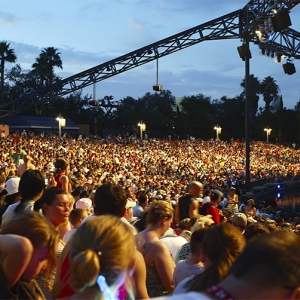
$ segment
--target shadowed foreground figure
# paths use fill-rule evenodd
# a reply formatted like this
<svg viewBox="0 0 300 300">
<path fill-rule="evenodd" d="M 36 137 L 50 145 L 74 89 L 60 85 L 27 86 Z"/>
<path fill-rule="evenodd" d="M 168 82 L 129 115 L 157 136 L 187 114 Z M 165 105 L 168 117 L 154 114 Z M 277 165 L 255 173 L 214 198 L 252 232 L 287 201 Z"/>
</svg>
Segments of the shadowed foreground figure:
<svg viewBox="0 0 300 300">
<path fill-rule="evenodd" d="M 179 294 L 169 297 L 160 297 L 156 299 L 182 299 L 189 300 L 196 299 L 200 300 L 207 299 L 287 299 L 291 300 L 300 298 L 300 258 L 299 253 L 300 241 L 300 237 L 294 233 L 282 231 L 276 231 L 269 234 L 262 235 L 249 241 L 243 251 L 233 264 L 226 278 L 217 285 L 207 289 L 202 293 L 192 292 L 185 294 Z"/>
</svg>

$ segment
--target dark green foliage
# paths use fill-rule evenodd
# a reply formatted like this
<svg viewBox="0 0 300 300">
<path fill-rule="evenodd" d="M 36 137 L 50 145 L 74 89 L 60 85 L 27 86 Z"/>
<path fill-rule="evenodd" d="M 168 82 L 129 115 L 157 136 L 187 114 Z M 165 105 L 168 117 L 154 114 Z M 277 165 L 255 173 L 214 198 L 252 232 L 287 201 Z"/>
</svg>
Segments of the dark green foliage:
<svg viewBox="0 0 300 300">
<path fill-rule="evenodd" d="M 220 125 L 223 129 L 219 136 L 221 140 L 244 139 L 245 133 L 245 89 L 241 94 L 231 98 L 224 96 L 219 99 L 212 99 L 208 96 L 201 94 L 190 96 L 184 96 L 180 101 L 175 99 L 170 90 L 165 90 L 158 92 L 147 93 L 142 97 L 135 99 L 129 96 L 119 100 L 117 106 L 110 109 L 101 106 L 101 100 L 98 106 L 91 105 L 90 101 L 94 100 L 91 95 L 83 95 L 81 90 L 64 97 L 54 97 L 45 103 L 36 98 L 31 100 L 34 105 L 21 113 L 25 115 L 55 117 L 59 114 L 71 119 L 78 124 L 90 124 L 90 132 L 102 135 L 105 130 L 110 129 L 122 133 L 133 134 L 139 137 L 139 128 L 137 124 L 142 120 L 146 125 L 146 132 L 149 137 L 166 138 L 170 136 L 182 139 L 191 136 L 205 140 L 217 137 L 213 126 Z M 275 109 L 270 108 L 273 99 L 280 95 L 280 90 L 273 78 L 269 75 L 261 81 L 252 74 L 250 78 L 250 96 L 252 113 L 251 126 L 251 139 L 256 140 L 267 140 L 263 128 L 268 127 L 273 128 L 270 137 L 270 142 L 290 143 L 295 142 L 300 144 L 300 100 L 293 110 L 284 108 L 282 96 L 280 106 Z M 29 94 L 40 88 L 51 84 L 61 79 L 55 74 L 55 68 L 62 68 L 62 63 L 59 52 L 53 47 L 45 48 L 32 65 L 32 70 L 23 70 L 17 63 L 9 70 L 4 72 L 4 62 L 15 63 L 17 57 L 7 42 L 0 42 L 1 80 L 1 100 L 6 101 L 15 99 L 25 94 Z M 265 103 L 265 107 L 258 110 L 258 104 L 260 97 Z M 241 86 L 245 88 L 245 79 L 241 82 Z M 11 109 L 16 109 L 12 104 Z"/>
</svg>

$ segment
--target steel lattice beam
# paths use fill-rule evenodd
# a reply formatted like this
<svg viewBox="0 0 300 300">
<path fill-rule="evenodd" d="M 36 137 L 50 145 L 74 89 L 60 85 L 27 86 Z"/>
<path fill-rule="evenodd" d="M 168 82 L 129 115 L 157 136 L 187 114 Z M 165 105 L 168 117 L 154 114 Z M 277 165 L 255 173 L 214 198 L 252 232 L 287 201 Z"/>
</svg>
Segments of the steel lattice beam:
<svg viewBox="0 0 300 300">
<path fill-rule="evenodd" d="M 0 117 L 4 117 L 16 114 L 32 106 L 38 97 L 40 103 L 44 103 L 52 98 L 63 96 L 84 88 L 92 84 L 106 79 L 142 65 L 159 58 L 165 56 L 201 42 L 210 40 L 231 39 L 239 38 L 239 10 L 192 28 L 149 45 L 97 66 L 57 82 L 49 86 L 43 88 L 35 92 L 7 102 L 0 106 Z M 6 109 L 14 104 L 16 108 L 15 112 Z"/>
<path fill-rule="evenodd" d="M 206 23 L 197 26 L 154 43 L 82 72 L 62 80 L 36 91 L 5 103 L 0 106 L 0 118 L 17 114 L 34 105 L 37 99 L 39 103 L 44 103 L 53 98 L 60 97 L 84 88 L 92 84 L 106 79 L 165 56 L 194 45 L 204 41 L 228 39 L 234 39 L 238 38 L 243 39 L 246 37 L 252 42 L 259 44 L 257 38 L 253 33 L 256 25 L 271 14 L 273 9 L 281 10 L 284 9 L 290 10 L 300 2 L 299 0 L 251 0 L 243 9 L 235 11 Z M 281 32 L 274 35 L 267 45 L 275 49 L 283 50 L 286 55 L 299 59 L 300 55 L 299 43 L 300 39 L 297 31 L 290 29 L 286 29 Z M 9 110 L 14 106 L 16 110 Z"/>
</svg>

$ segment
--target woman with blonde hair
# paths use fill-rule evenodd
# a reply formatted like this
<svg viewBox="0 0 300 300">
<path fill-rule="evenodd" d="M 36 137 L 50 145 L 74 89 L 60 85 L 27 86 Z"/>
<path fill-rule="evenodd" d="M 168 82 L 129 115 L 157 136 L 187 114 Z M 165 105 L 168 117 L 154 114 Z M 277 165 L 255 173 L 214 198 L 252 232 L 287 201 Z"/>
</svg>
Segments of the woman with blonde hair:
<svg viewBox="0 0 300 300">
<path fill-rule="evenodd" d="M 169 229 L 173 219 L 174 211 L 171 204 L 165 201 L 157 200 L 153 200 L 147 211 L 147 228 L 135 235 L 137 250 L 143 254 L 146 266 L 147 277 L 146 278 L 146 285 L 148 292 L 150 298 L 173 292 L 174 286 L 173 282 L 174 262 L 166 245 L 159 240 L 165 233 Z"/>
<path fill-rule="evenodd" d="M 245 245 L 245 239 L 241 231 L 231 224 L 226 222 L 214 224 L 207 228 L 202 242 L 201 259 L 204 265 L 204 272 L 200 274 L 188 278 L 179 283 L 174 292 L 176 294 L 185 293 L 189 291 L 202 291 L 218 283 L 225 278 L 231 266 L 237 257 L 242 251 Z"/>
<path fill-rule="evenodd" d="M 0 285 L 1 299 L 45 299 L 44 294 L 38 286 L 35 280 L 42 269 L 47 278 L 55 265 L 56 260 L 55 253 L 59 240 L 59 236 L 51 224 L 39 213 L 31 211 L 24 211 L 24 212 L 13 216 L 6 224 L 1 227 L 0 242 L 0 251 L 1 255 L 0 262 Z"/>
<path fill-rule="evenodd" d="M 88 220 L 79 226 L 71 241 L 72 245 L 70 255 L 70 259 L 69 282 L 75 293 L 69 299 L 126 299 L 134 299 L 133 285 L 131 279 L 135 256 L 135 246 L 134 237 L 127 225 L 118 218 L 111 215 L 104 215 L 102 216 L 97 216 Z"/>
</svg>

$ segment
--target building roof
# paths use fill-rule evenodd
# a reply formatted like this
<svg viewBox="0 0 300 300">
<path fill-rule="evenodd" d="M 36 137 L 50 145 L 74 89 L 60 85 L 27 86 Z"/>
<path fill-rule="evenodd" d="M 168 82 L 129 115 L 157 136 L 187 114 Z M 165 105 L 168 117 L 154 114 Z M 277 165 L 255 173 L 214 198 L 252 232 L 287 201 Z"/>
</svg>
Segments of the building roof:
<svg viewBox="0 0 300 300">
<path fill-rule="evenodd" d="M 13 116 L 6 118 L 3 120 L 3 124 L 7 125 L 12 129 L 35 129 L 54 130 L 58 130 L 59 124 L 58 126 L 58 122 L 55 118 L 43 117 L 21 116 Z M 63 127 L 64 130 L 79 130 L 79 126 L 70 119 L 66 118 L 66 126 Z"/>
</svg>

